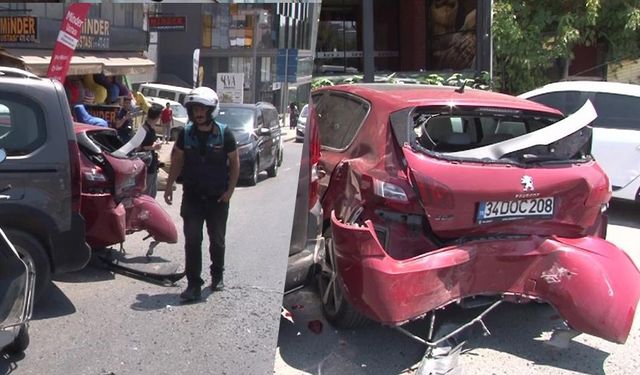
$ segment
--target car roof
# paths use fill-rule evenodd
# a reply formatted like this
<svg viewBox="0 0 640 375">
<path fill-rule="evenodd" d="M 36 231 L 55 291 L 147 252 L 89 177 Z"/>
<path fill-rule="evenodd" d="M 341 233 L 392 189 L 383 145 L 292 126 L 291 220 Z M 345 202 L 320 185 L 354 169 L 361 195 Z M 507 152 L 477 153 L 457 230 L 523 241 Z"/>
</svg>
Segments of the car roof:
<svg viewBox="0 0 640 375">
<path fill-rule="evenodd" d="M 149 97 L 145 96 L 145 99 L 147 99 L 152 102 L 157 104 L 161 104 L 164 106 L 168 101 L 172 106 L 175 105 L 182 105 L 182 104 L 176 101 L 169 99 L 162 98 L 156 97 Z"/>
<path fill-rule="evenodd" d="M 367 84 L 345 84 L 325 87 L 315 90 L 316 93 L 328 90 L 350 93 L 364 98 L 368 100 L 384 101 L 390 106 L 390 110 L 394 111 L 410 107 L 440 105 L 474 106 L 481 106 L 551 113 L 562 115 L 561 111 L 531 101 L 504 94 L 471 88 L 465 88 L 463 93 L 456 92 L 457 87 L 419 84 L 383 84 L 379 83 Z"/>
<path fill-rule="evenodd" d="M 151 88 L 155 88 L 163 90 L 174 91 L 182 93 L 188 93 L 192 90 L 191 88 L 176 86 L 163 84 L 155 83 L 144 83 L 140 85 L 140 88 L 147 87 Z"/>
<path fill-rule="evenodd" d="M 564 81 L 560 82 L 555 82 L 522 94 L 518 97 L 528 98 L 542 94 L 553 92 L 566 91 L 595 92 L 627 95 L 640 97 L 640 85 L 615 82 L 595 81 Z"/>
</svg>

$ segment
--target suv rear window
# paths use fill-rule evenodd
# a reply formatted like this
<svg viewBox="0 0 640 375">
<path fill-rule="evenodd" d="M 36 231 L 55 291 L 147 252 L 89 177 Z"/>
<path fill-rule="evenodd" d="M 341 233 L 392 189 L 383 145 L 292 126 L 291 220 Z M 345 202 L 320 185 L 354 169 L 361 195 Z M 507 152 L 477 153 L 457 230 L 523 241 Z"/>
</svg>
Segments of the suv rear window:
<svg viewBox="0 0 640 375">
<path fill-rule="evenodd" d="M 34 151 L 44 143 L 46 139 L 46 126 L 44 113 L 38 104 L 32 100 L 14 93 L 9 94 L 5 93 L 0 93 L 0 148 L 4 148 L 8 156 L 24 155 Z"/>
</svg>

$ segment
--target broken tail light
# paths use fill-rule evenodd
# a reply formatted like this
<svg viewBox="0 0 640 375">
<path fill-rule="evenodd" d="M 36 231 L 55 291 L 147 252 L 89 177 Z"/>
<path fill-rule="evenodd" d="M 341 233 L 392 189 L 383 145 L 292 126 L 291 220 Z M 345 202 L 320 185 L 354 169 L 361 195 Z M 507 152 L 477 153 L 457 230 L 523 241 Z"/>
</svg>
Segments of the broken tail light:
<svg viewBox="0 0 640 375">
<path fill-rule="evenodd" d="M 72 211 L 76 213 L 80 213 L 81 207 L 81 203 L 82 181 L 81 176 L 80 155 L 80 151 L 77 142 L 71 139 L 68 143 L 68 147 L 70 166 L 70 182 Z"/>
<path fill-rule="evenodd" d="M 400 186 L 392 183 L 386 182 L 373 178 L 373 186 L 374 194 L 380 197 L 387 199 L 405 202 L 408 202 L 408 198 L 406 193 L 404 189 Z"/>
<path fill-rule="evenodd" d="M 102 194 L 109 193 L 110 189 L 110 185 L 107 177 L 103 172 L 102 168 L 96 166 L 95 168 L 88 169 L 84 169 L 82 173 L 82 190 L 84 193 L 97 194 Z"/>
</svg>

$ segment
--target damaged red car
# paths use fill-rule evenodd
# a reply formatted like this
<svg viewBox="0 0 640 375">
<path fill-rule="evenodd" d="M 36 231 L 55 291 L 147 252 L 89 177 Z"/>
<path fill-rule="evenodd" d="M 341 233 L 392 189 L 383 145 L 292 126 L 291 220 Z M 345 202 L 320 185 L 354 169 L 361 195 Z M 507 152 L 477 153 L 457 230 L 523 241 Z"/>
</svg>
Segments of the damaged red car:
<svg viewBox="0 0 640 375">
<path fill-rule="evenodd" d="M 322 204 L 324 246 L 318 247 L 314 258 L 318 264 L 321 297 L 326 318 L 336 326 L 355 327 L 369 319 L 396 327 L 452 304 L 484 299 L 522 303 L 536 300 L 552 304 L 572 332 L 582 332 L 623 344 L 629 335 L 640 294 L 640 271 L 624 251 L 604 239 L 607 225 L 606 212 L 611 194 L 609 179 L 591 155 L 591 123 L 597 115 L 590 103 L 569 117 L 543 105 L 510 96 L 473 89 L 419 85 L 359 84 L 324 87 L 313 92 L 309 126 L 317 129 L 322 153 L 314 169 L 320 185 L 310 188 Z"/>
</svg>

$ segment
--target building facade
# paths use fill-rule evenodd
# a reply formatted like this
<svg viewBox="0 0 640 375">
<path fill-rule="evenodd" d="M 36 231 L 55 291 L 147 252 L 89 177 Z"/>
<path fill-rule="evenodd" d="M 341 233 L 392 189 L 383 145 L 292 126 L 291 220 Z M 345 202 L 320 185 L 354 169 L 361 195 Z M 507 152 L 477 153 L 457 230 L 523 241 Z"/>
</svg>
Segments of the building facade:
<svg viewBox="0 0 640 375">
<path fill-rule="evenodd" d="M 126 76 L 134 80 L 147 80 L 154 75 L 155 63 L 144 55 L 148 45 L 148 34 L 145 29 L 146 3 L 118 3 L 106 1 L 93 3 L 82 29 L 82 33 L 68 72 L 68 76 L 104 73 L 108 76 Z M 66 8 L 70 2 L 58 3 L 10 3 L 0 4 L 0 47 L 6 53 L 20 58 L 27 69 L 40 76 L 45 76 Z"/>
<path fill-rule="evenodd" d="M 361 73 L 365 71 L 365 59 L 371 58 L 374 72 L 464 72 L 477 73 L 491 70 L 491 38 L 490 34 L 491 12 L 491 0 L 323 0 L 319 24 L 314 73 L 319 76 L 340 73 Z M 368 38 L 372 48 L 367 49 Z"/>
<path fill-rule="evenodd" d="M 183 24 L 187 27 L 162 27 L 157 30 L 158 58 L 158 82 L 180 84 L 190 87 L 194 85 L 194 70 L 197 83 L 224 93 L 222 100 L 249 103 L 264 101 L 272 103 L 281 110 L 290 101 L 307 101 L 310 92 L 317 27 L 317 20 L 320 14 L 320 0 L 306 1 L 246 1 L 242 3 L 226 4 L 213 3 L 191 4 L 161 3 L 154 17 L 158 17 L 160 24 Z M 194 64 L 194 49 L 199 49 L 199 60 Z"/>
</svg>

